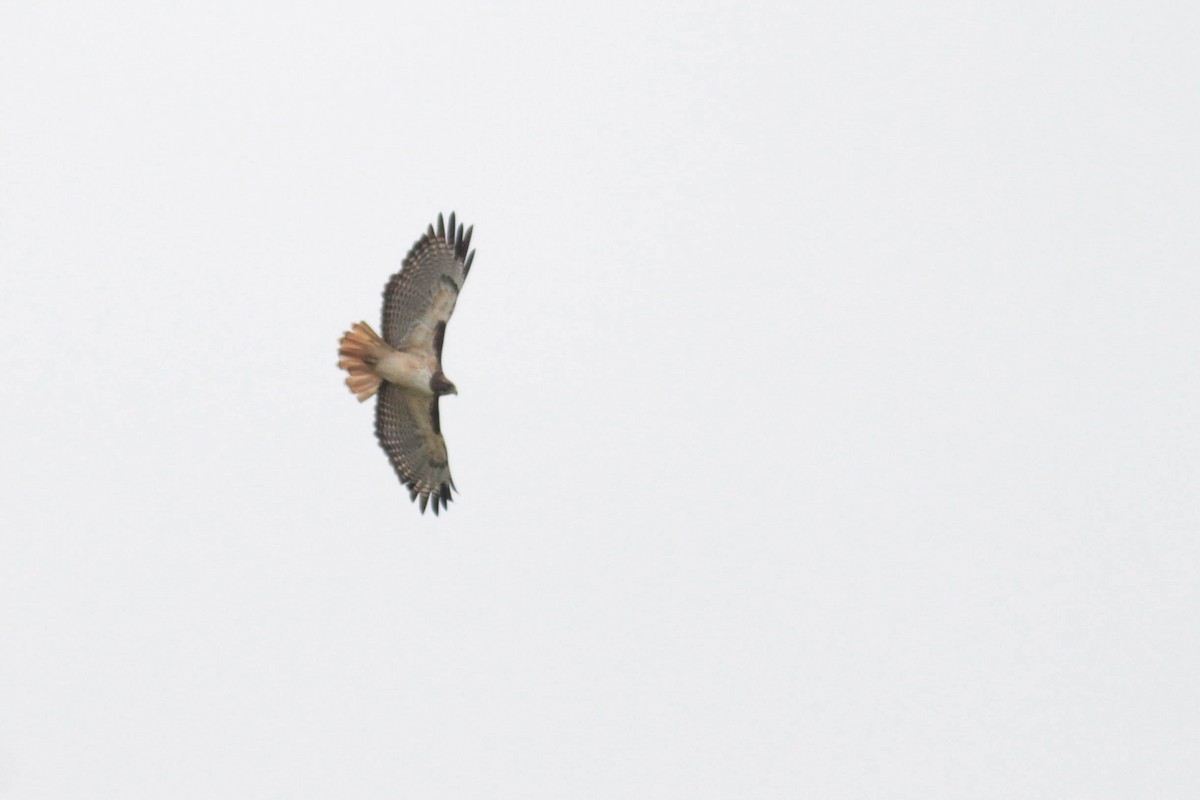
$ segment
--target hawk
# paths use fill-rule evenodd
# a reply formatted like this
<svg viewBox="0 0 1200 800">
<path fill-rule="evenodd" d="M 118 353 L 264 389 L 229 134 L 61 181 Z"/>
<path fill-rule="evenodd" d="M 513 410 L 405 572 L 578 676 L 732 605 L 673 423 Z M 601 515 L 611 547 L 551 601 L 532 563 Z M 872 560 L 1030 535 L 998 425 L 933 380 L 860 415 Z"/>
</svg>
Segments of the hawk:
<svg viewBox="0 0 1200 800">
<path fill-rule="evenodd" d="M 432 224 L 405 257 L 401 271 L 391 276 L 383 291 L 382 338 L 365 322 L 356 323 L 340 339 L 338 367 L 349 372 L 345 382 L 361 403 L 376 395 L 375 434 L 399 478 L 423 513 L 431 500 L 435 515 L 448 506 L 454 486 L 448 464 L 447 451 L 440 427 L 439 400 L 442 395 L 457 394 L 456 386 L 444 375 L 441 362 L 445 330 L 475 255 L 469 248 L 473 226 L 464 231 L 451 212 L 447 228 L 439 213 L 436 232 Z"/>
</svg>

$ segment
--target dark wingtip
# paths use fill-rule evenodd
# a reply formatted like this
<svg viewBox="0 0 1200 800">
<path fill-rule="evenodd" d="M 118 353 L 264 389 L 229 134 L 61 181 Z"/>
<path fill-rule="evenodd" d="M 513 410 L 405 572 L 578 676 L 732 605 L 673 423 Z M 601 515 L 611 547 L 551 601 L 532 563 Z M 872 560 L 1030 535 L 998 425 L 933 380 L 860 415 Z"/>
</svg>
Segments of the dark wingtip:
<svg viewBox="0 0 1200 800">
<path fill-rule="evenodd" d="M 454 243 L 454 236 L 456 225 L 456 217 L 455 212 L 451 212 L 449 218 L 449 224 L 448 224 L 446 240 L 447 244 L 453 247 Z"/>
<path fill-rule="evenodd" d="M 423 514 L 425 513 L 429 498 L 429 495 L 424 493 L 420 495 L 419 505 L 421 513 Z"/>
<path fill-rule="evenodd" d="M 471 251 L 467 256 L 463 269 L 464 277 L 469 274 L 475 253 L 475 251 Z"/>
<path fill-rule="evenodd" d="M 473 226 L 471 226 L 466 229 L 465 233 L 461 238 L 461 242 L 458 249 L 457 254 L 460 258 L 464 257 L 469 250 L 470 242 L 473 230 Z"/>
<path fill-rule="evenodd" d="M 443 215 L 439 213 L 437 221 L 437 234 L 438 238 L 445 239 L 445 229 Z"/>
</svg>

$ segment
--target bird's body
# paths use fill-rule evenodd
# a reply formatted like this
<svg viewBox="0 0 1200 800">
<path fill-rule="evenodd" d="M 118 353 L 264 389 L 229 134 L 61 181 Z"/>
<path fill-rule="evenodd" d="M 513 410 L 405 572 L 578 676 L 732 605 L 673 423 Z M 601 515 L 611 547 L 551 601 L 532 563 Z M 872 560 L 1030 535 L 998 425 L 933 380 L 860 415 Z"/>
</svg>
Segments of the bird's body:
<svg viewBox="0 0 1200 800">
<path fill-rule="evenodd" d="M 421 395 L 430 396 L 434 394 L 431 385 L 432 378 L 439 370 L 436 360 L 411 353 L 390 348 L 374 367 L 375 373 L 384 380 Z"/>
<path fill-rule="evenodd" d="M 458 392 L 442 371 L 442 348 L 446 327 L 475 255 L 469 248 L 472 229 L 455 228 L 455 216 L 451 213 L 448 231 L 440 214 L 436 232 L 431 225 L 406 256 L 402 270 L 391 277 L 384 290 L 382 337 L 363 321 L 354 325 L 340 340 L 338 366 L 349 373 L 346 383 L 361 402 L 377 394 L 376 435 L 399 477 L 423 512 L 432 497 L 434 514 L 450 502 L 453 485 L 440 426 L 439 397 Z"/>
</svg>

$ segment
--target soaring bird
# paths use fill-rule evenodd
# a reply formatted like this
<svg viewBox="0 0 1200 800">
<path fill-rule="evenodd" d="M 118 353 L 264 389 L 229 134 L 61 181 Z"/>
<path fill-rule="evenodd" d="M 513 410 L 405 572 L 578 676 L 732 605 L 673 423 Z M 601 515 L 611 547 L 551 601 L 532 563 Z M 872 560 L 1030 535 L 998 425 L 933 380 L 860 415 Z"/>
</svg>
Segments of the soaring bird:
<svg viewBox="0 0 1200 800">
<path fill-rule="evenodd" d="M 349 373 L 345 382 L 361 403 L 376 394 L 375 433 L 399 478 L 423 513 L 431 500 L 434 514 L 448 507 L 454 487 L 448 464 L 447 449 L 440 429 L 439 400 L 442 395 L 457 394 L 456 386 L 442 372 L 442 351 L 446 327 L 475 255 L 469 247 L 474 226 L 464 229 L 451 212 L 448 228 L 439 213 L 436 232 L 432 224 L 410 250 L 400 271 L 389 278 L 383 293 L 382 338 L 365 322 L 355 323 L 339 342 L 339 367 Z"/>
</svg>

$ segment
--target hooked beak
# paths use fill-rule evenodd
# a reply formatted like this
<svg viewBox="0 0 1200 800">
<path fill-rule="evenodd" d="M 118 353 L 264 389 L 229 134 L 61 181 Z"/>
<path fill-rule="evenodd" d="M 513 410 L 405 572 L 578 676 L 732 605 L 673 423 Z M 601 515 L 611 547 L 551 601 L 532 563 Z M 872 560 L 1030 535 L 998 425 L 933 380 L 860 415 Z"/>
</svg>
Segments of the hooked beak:
<svg viewBox="0 0 1200 800">
<path fill-rule="evenodd" d="M 431 377 L 429 385 L 430 390 L 436 395 L 457 394 L 457 390 L 453 383 L 447 379 L 440 370 Z"/>
</svg>

